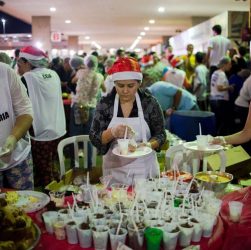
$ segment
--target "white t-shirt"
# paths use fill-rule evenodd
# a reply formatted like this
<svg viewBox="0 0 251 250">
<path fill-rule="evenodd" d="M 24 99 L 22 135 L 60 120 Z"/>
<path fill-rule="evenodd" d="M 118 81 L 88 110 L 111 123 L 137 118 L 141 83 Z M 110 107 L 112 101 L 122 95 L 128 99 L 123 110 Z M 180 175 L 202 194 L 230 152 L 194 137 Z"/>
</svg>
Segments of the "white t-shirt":
<svg viewBox="0 0 251 250">
<path fill-rule="evenodd" d="M 28 89 L 29 96 L 31 100 L 33 108 L 34 113 L 32 126 L 34 131 L 34 137 L 31 137 L 35 140 L 42 141 L 49 141 L 54 140 L 62 136 L 66 133 L 66 125 L 64 109 L 62 97 L 61 86 L 61 82 L 56 72 L 52 70 L 45 68 L 36 68 L 26 73 L 22 76 L 25 78 Z"/>
<path fill-rule="evenodd" d="M 185 71 L 175 68 L 168 70 L 165 74 L 163 78 L 164 78 L 165 81 L 173 84 L 177 86 L 178 87 L 182 88 L 183 87 L 186 75 Z"/>
<path fill-rule="evenodd" d="M 30 100 L 28 97 L 26 90 L 18 75 L 6 64 L 0 62 L 0 73 L 1 77 L 0 86 L 0 96 L 1 94 L 0 101 L 0 146 L 2 146 L 9 135 L 14 125 L 16 117 L 26 114 L 33 116 L 32 107 Z"/>
<path fill-rule="evenodd" d="M 251 100 L 251 76 L 249 76 L 245 81 L 240 91 L 240 93 L 235 102 L 235 104 L 241 107 L 249 108 L 249 104 Z"/>
<path fill-rule="evenodd" d="M 205 98 L 206 94 L 206 91 L 208 79 L 208 72 L 209 72 L 206 66 L 202 64 L 199 64 L 195 69 L 195 76 L 193 85 L 194 85 L 193 89 L 195 90 L 198 86 L 200 84 L 201 84 L 200 89 L 196 95 L 196 96 L 199 100 Z"/>
<path fill-rule="evenodd" d="M 211 95 L 210 99 L 213 100 L 229 100 L 229 95 L 228 90 L 224 91 L 218 91 L 217 87 L 221 85 L 224 86 L 228 86 L 229 84 L 227 77 L 224 71 L 220 70 L 216 70 L 213 74 L 211 78 Z"/>
<path fill-rule="evenodd" d="M 227 50 L 231 49 L 231 41 L 223 36 L 221 35 L 217 35 L 211 38 L 210 38 L 208 47 L 211 48 L 210 57 L 209 62 L 210 60 L 210 66 L 217 66 L 221 58 L 225 56 L 227 52 Z"/>
</svg>

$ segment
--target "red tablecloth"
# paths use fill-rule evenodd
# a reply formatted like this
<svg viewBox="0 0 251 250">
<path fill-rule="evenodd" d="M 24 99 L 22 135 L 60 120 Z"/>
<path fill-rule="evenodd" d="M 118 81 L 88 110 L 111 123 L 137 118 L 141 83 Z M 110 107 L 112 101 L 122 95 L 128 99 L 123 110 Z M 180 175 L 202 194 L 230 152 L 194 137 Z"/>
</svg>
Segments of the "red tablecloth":
<svg viewBox="0 0 251 250">
<path fill-rule="evenodd" d="M 71 245 L 67 243 L 67 240 L 57 240 L 54 235 L 51 235 L 46 232 L 42 219 L 41 214 L 46 210 L 44 209 L 39 211 L 35 213 L 28 214 L 39 227 L 41 230 L 41 236 L 40 241 L 38 245 L 35 249 L 36 250 L 63 250 L 61 249 L 68 250 L 82 250 L 84 249 L 79 246 L 79 244 L 75 245 Z M 208 245 L 212 238 L 210 240 L 206 238 L 202 238 L 202 240 L 198 243 L 194 243 L 194 245 L 200 245 L 200 250 L 205 250 L 212 249 L 208 247 Z M 72 202 L 72 198 L 71 197 L 67 197 L 67 202 Z M 94 248 L 87 248 L 84 250 L 94 250 Z M 179 250 L 183 248 L 177 247 L 177 250 Z"/>
</svg>

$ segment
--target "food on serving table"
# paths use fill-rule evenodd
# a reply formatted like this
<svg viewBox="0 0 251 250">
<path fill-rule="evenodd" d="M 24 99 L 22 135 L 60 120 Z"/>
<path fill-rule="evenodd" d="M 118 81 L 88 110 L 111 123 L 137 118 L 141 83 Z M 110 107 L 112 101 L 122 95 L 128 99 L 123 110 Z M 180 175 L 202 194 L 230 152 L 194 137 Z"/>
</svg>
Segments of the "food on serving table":
<svg viewBox="0 0 251 250">
<path fill-rule="evenodd" d="M 192 179 L 192 175 L 188 172 L 180 171 L 172 170 L 168 170 L 170 171 L 162 172 L 161 175 L 163 177 L 167 177 L 171 180 L 172 180 L 179 178 L 181 180 L 186 181 L 190 181 Z"/>
<path fill-rule="evenodd" d="M 207 182 L 208 182 L 225 183 L 230 181 L 231 180 L 228 176 L 220 174 L 221 173 L 211 173 L 203 172 L 201 173 L 196 174 L 196 178 L 199 180 Z"/>
<path fill-rule="evenodd" d="M 36 238 L 36 229 L 30 217 L 29 217 L 20 209 L 8 204 L 7 200 L 3 198 L 0 198 L 0 249 L 9 250 L 14 250 L 16 249 L 21 250 L 25 250 L 29 248 L 32 244 Z"/>
</svg>

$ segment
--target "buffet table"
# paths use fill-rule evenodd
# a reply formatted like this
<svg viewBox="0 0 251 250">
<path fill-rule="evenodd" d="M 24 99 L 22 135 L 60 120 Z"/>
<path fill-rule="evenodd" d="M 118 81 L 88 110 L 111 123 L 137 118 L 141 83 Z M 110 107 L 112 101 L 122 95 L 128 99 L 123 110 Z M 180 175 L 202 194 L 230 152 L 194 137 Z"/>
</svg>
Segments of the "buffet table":
<svg viewBox="0 0 251 250">
<path fill-rule="evenodd" d="M 195 243 L 192 245 L 200 245 L 200 249 L 203 250 L 211 249 L 214 250 L 244 250 L 251 249 L 251 188 L 245 188 L 228 194 L 222 197 L 223 202 L 220 214 L 217 224 L 214 229 L 213 236 L 209 239 L 203 237 L 199 243 Z M 51 249 L 56 250 L 64 249 L 69 250 L 77 250 L 84 249 L 77 245 L 72 245 L 68 244 L 66 240 L 58 241 L 53 235 L 49 235 L 45 230 L 43 223 L 41 219 L 41 215 L 44 210 L 42 210 L 36 213 L 29 214 L 37 225 L 40 227 L 42 233 L 41 238 L 36 250 L 47 250 Z M 232 200 L 241 201 L 245 204 L 244 205 L 242 215 L 239 223 L 234 223 L 229 220 L 229 213 L 228 202 Z M 89 248 L 86 250 L 91 250 L 95 248 Z M 183 248 L 177 247 L 178 250 Z"/>
</svg>

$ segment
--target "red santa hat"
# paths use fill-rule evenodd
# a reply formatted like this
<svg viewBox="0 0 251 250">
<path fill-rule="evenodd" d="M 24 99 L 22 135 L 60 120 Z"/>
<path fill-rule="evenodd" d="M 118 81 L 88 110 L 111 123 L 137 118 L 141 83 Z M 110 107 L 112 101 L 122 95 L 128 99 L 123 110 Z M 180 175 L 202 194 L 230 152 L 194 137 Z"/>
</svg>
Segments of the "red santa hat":
<svg viewBox="0 0 251 250">
<path fill-rule="evenodd" d="M 20 51 L 19 57 L 21 58 L 22 57 L 28 60 L 40 60 L 48 57 L 47 56 L 42 50 L 41 50 L 35 47 L 31 46 L 27 46 L 27 47 L 22 48 Z"/>
<path fill-rule="evenodd" d="M 182 61 L 184 60 L 178 57 L 173 57 L 170 62 L 170 64 L 171 64 L 173 68 L 180 66 L 182 64 L 183 64 L 184 61 Z"/>
<path fill-rule="evenodd" d="M 112 81 L 123 80 L 138 80 L 142 81 L 143 76 L 140 69 L 140 66 L 136 59 L 135 59 L 131 57 L 123 57 L 125 58 L 121 58 L 114 62 L 113 66 L 109 69 L 108 74 L 111 75 L 112 79 Z"/>
</svg>

